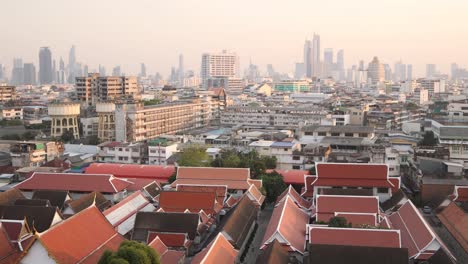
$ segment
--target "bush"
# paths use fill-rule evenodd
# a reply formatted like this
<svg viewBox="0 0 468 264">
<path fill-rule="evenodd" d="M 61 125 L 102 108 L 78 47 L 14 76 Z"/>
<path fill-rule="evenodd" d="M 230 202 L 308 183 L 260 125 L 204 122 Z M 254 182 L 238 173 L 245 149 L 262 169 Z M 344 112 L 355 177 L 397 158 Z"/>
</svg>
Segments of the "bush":
<svg viewBox="0 0 468 264">
<path fill-rule="evenodd" d="M 121 243 L 117 252 L 113 252 L 106 250 L 101 257 L 98 264 L 122 264 L 126 263 L 145 264 L 160 264 L 159 254 L 152 248 L 148 246 L 138 242 L 134 241 L 125 241 Z"/>
</svg>

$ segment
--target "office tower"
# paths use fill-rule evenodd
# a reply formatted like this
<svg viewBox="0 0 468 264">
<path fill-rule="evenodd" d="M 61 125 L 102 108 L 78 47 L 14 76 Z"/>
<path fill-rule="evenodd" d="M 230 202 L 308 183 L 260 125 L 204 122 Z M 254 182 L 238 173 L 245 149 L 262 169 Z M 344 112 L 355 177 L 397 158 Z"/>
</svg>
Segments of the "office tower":
<svg viewBox="0 0 468 264">
<path fill-rule="evenodd" d="M 0 64 L 0 81 L 2 81 L 4 77 L 4 69 L 2 64 Z"/>
<path fill-rule="evenodd" d="M 48 84 L 52 83 L 53 79 L 52 64 L 52 55 L 50 50 L 49 47 L 41 47 L 39 53 L 39 83 L 42 84 Z"/>
<path fill-rule="evenodd" d="M 76 72 L 76 52 L 75 47 L 73 44 L 71 48 L 70 47 L 69 55 L 68 74 L 68 81 L 69 83 L 73 83 L 75 82 Z"/>
<path fill-rule="evenodd" d="M 453 80 L 457 78 L 458 65 L 456 63 L 452 63 L 451 66 L 451 79 Z"/>
<path fill-rule="evenodd" d="M 325 48 L 327 49 L 324 49 L 324 58 L 323 63 L 324 69 L 323 77 L 328 77 L 332 75 L 333 67 L 333 49 L 329 48 Z"/>
<path fill-rule="evenodd" d="M 384 72 L 385 80 L 391 80 L 392 78 L 392 72 L 391 68 L 389 64 L 385 64 L 383 65 L 384 67 Z"/>
<path fill-rule="evenodd" d="M 146 77 L 146 67 L 144 63 L 141 63 L 140 76 L 141 77 Z"/>
<path fill-rule="evenodd" d="M 385 69 L 383 64 L 379 61 L 378 57 L 374 57 L 372 61 L 368 64 L 368 78 L 370 78 L 372 84 L 376 84 L 385 80 Z"/>
<path fill-rule="evenodd" d="M 25 63 L 23 68 L 24 76 L 23 83 L 27 85 L 35 85 L 36 83 L 36 71 L 35 67 L 33 63 Z"/>
<path fill-rule="evenodd" d="M 104 66 L 99 65 L 99 75 L 102 76 L 106 76 L 106 70 Z"/>
<path fill-rule="evenodd" d="M 312 42 L 313 47 L 312 52 L 312 63 L 313 77 L 320 77 L 321 73 L 321 69 L 320 52 L 321 54 L 320 45 L 320 36 L 316 34 L 314 34 Z"/>
<path fill-rule="evenodd" d="M 407 76 L 406 74 L 407 80 L 412 81 L 413 77 L 413 68 L 412 64 L 408 64 L 407 67 Z"/>
<path fill-rule="evenodd" d="M 312 70 L 312 43 L 310 40 L 306 40 L 304 44 L 304 51 L 303 55 L 304 57 L 303 62 L 305 74 L 306 77 L 311 78 L 312 78 L 313 71 Z"/>
<path fill-rule="evenodd" d="M 121 76 L 121 67 L 119 66 L 115 66 L 117 67 L 114 67 L 112 72 L 112 76 Z"/>
<path fill-rule="evenodd" d="M 276 70 L 275 72 L 274 68 L 272 64 L 267 64 L 267 73 L 269 77 L 274 77 L 276 74 Z"/>
<path fill-rule="evenodd" d="M 62 84 L 66 83 L 65 82 L 65 64 L 62 57 L 60 57 L 59 64 L 59 70 L 58 68 L 56 79 L 57 83 Z"/>
<path fill-rule="evenodd" d="M 433 75 L 436 75 L 437 71 L 436 69 L 436 65 L 434 64 L 427 64 L 426 67 L 426 78 L 430 78 L 435 76 Z"/>
<path fill-rule="evenodd" d="M 303 63 L 296 63 L 295 66 L 295 71 L 294 78 L 297 80 L 302 79 L 305 75 L 305 64 Z"/>
<path fill-rule="evenodd" d="M 11 83 L 14 85 L 19 85 L 23 84 L 23 79 L 24 75 L 23 70 L 23 62 L 21 58 L 14 58 L 13 63 L 12 75 L 11 79 Z"/>
<path fill-rule="evenodd" d="M 94 105 L 98 102 L 121 98 L 129 96 L 133 97 L 139 94 L 137 78 L 132 76 L 101 76 L 95 73 L 84 77 L 76 77 L 76 81 L 75 85 L 78 98 L 83 105 L 86 106 Z"/>
<path fill-rule="evenodd" d="M 184 59 L 183 54 L 180 54 L 179 57 L 179 62 L 178 75 L 178 79 L 181 85 L 183 82 L 183 81 L 185 74 L 184 63 Z"/>
<path fill-rule="evenodd" d="M 255 82 L 259 79 L 260 75 L 260 73 L 257 65 L 255 65 L 250 62 L 249 66 L 245 73 L 245 76 L 248 82 L 250 83 Z"/>
<path fill-rule="evenodd" d="M 89 72 L 89 69 L 88 65 L 84 65 L 83 70 L 83 76 L 86 76 L 84 77 L 88 76 Z"/>
<path fill-rule="evenodd" d="M 230 53 L 225 50 L 220 53 L 206 53 L 202 54 L 201 75 L 203 88 L 208 88 L 207 83 L 209 79 L 215 79 L 234 78 L 238 77 L 239 73 L 239 58 L 236 53 Z"/>
<path fill-rule="evenodd" d="M 56 62 L 54 59 L 52 62 L 52 82 L 56 82 L 57 78 Z"/>
<path fill-rule="evenodd" d="M 337 69 L 339 72 L 339 80 L 343 81 L 344 79 L 345 81 L 345 73 L 344 56 L 344 49 L 343 51 L 342 49 L 337 52 L 337 57 L 336 61 Z"/>
</svg>

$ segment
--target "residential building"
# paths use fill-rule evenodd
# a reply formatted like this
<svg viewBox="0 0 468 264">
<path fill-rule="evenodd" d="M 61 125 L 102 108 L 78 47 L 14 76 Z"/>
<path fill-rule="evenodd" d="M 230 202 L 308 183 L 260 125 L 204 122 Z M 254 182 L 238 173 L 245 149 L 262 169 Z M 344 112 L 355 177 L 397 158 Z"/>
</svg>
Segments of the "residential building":
<svg viewBox="0 0 468 264">
<path fill-rule="evenodd" d="M 468 125 L 468 104 L 466 103 L 449 103 L 447 107 L 448 117 L 449 121 L 454 123 L 459 122 L 466 122 Z"/>
<path fill-rule="evenodd" d="M 99 149 L 100 148 L 97 159 L 102 162 L 117 163 L 130 163 L 145 164 L 148 158 L 147 145 L 143 143 L 131 143 L 117 142 L 105 142 L 98 145 Z"/>
<path fill-rule="evenodd" d="M 311 91 L 311 86 L 309 82 L 304 80 L 283 80 L 285 81 L 277 82 L 273 83 L 273 90 L 277 92 L 288 92 L 292 93 L 309 92 Z"/>
<path fill-rule="evenodd" d="M 177 142 L 172 142 L 167 140 L 163 138 L 158 138 L 154 140 L 150 140 L 148 143 L 148 163 L 150 164 L 161 165 L 167 165 L 167 161 L 173 154 L 177 152 L 178 144 Z"/>
<path fill-rule="evenodd" d="M 231 53 L 224 50 L 220 53 L 206 53 L 202 54 L 201 71 L 202 86 L 206 89 L 209 88 L 208 81 L 209 79 L 226 78 L 235 78 L 239 77 L 239 58 L 236 53 Z"/>
<path fill-rule="evenodd" d="M 385 79 L 385 70 L 383 64 L 379 61 L 378 57 L 374 57 L 372 61 L 369 63 L 368 68 L 368 77 L 371 81 L 372 84 L 376 84 L 384 81 Z"/>
<path fill-rule="evenodd" d="M 16 88 L 15 86 L 11 86 L 1 85 L 0 83 L 0 103 L 4 103 L 12 100 L 16 100 Z"/>
<path fill-rule="evenodd" d="M 450 159 L 462 161 L 465 172 L 468 170 L 468 125 L 463 125 L 459 123 L 449 123 L 439 122 L 435 120 L 431 120 L 431 130 L 433 131 L 434 135 L 438 137 L 440 144 L 449 148 L 450 155 Z"/>
<path fill-rule="evenodd" d="M 99 102 L 103 101 L 114 100 L 125 98 L 138 98 L 139 92 L 137 77 L 131 76 L 101 76 L 97 73 L 93 73 L 85 77 L 76 77 L 76 81 L 75 86 L 78 98 L 82 105 L 87 106 L 95 105 Z"/>
<path fill-rule="evenodd" d="M 23 108 L 21 107 L 1 107 L 0 105 L 0 120 L 23 120 Z"/>
<path fill-rule="evenodd" d="M 14 142 L 14 141 L 10 143 L 10 153 L 12 162 L 12 166 L 21 168 L 26 167 L 38 167 L 60 156 L 63 152 L 63 144 L 58 142 Z"/>
<path fill-rule="evenodd" d="M 303 164 L 304 164 L 303 157 L 295 152 L 301 152 L 301 145 L 297 142 L 275 142 L 270 145 L 271 152 L 271 156 L 276 157 L 277 163 L 277 169 L 288 170 L 292 169 L 299 170 L 304 169 Z"/>
</svg>

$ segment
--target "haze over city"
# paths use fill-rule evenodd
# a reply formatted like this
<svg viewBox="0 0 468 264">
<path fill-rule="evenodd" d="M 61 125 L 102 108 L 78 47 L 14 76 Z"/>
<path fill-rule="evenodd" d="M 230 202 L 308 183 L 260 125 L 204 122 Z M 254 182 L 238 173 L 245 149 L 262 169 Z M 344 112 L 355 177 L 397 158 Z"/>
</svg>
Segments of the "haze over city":
<svg viewBox="0 0 468 264">
<path fill-rule="evenodd" d="M 468 55 L 464 50 L 468 45 L 468 39 L 460 36 L 468 35 L 468 24 L 461 22 L 468 7 L 468 1 L 449 0 L 409 1 L 405 0 L 385 1 L 360 0 L 354 1 L 335 0 L 327 1 L 234 1 L 115 1 L 82 1 L 72 4 L 56 0 L 32 1 L 21 0 L 17 1 L 3 1 L 0 21 L 2 25 L 0 61 L 9 66 L 15 56 L 37 64 L 39 46 L 49 46 L 55 59 L 61 56 L 66 58 L 71 45 L 76 45 L 78 61 L 88 64 L 91 69 L 97 69 L 99 63 L 110 69 L 116 65 L 122 65 L 122 71 L 128 74 L 138 74 L 140 62 L 145 62 L 149 73 L 161 72 L 166 77 L 170 72 L 171 66 L 177 65 L 178 54 L 184 54 L 186 68 L 199 72 L 201 53 L 228 49 L 240 55 L 241 69 L 246 68 L 250 60 L 265 72 L 265 65 L 270 63 L 281 72 L 294 73 L 294 63 L 302 61 L 303 43 L 306 38 L 311 39 L 314 32 L 321 35 L 322 48 L 345 49 L 345 64 L 347 68 L 362 59 L 367 63 L 375 56 L 379 56 L 380 61 L 391 65 L 398 60 L 413 64 L 415 75 L 422 76 L 428 63 L 436 64 L 441 71 L 448 71 L 450 63 L 456 62 L 461 66 L 468 66 Z"/>
</svg>

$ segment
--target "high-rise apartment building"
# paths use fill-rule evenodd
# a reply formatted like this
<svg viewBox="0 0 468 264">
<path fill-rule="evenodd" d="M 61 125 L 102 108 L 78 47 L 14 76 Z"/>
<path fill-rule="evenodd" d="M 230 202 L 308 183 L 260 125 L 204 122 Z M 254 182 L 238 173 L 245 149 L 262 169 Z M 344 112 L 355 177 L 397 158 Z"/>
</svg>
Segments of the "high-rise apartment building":
<svg viewBox="0 0 468 264">
<path fill-rule="evenodd" d="M 434 77 L 437 73 L 436 65 L 434 64 L 426 64 L 426 78 L 430 78 Z"/>
<path fill-rule="evenodd" d="M 312 52 L 312 63 L 313 77 L 320 77 L 321 73 L 321 69 L 322 67 L 320 57 L 321 50 L 320 47 L 320 35 L 314 34 L 312 42 L 313 47 Z"/>
<path fill-rule="evenodd" d="M 24 73 L 23 70 L 23 62 L 21 58 L 15 58 L 13 61 L 13 67 L 12 72 L 11 83 L 14 85 L 19 85 L 23 84 Z"/>
<path fill-rule="evenodd" d="M 39 53 L 39 83 L 42 84 L 51 84 L 53 81 L 52 60 L 52 55 L 50 50 L 49 47 L 41 47 Z"/>
<path fill-rule="evenodd" d="M 206 53 L 202 54 L 201 73 L 203 88 L 208 88 L 208 79 L 216 79 L 235 78 L 239 76 L 239 58 L 236 53 L 231 53 L 224 50 L 220 53 Z"/>
<path fill-rule="evenodd" d="M 138 97 L 139 93 L 137 78 L 128 76 L 101 76 L 96 73 L 92 74 L 89 74 L 88 77 L 76 77 L 76 81 L 75 85 L 78 98 L 81 103 L 85 106 L 96 105 L 97 102 L 103 101 L 114 100 L 129 97 L 133 98 Z"/>
<path fill-rule="evenodd" d="M 36 71 L 35 67 L 33 63 L 25 63 L 23 69 L 24 76 L 23 81 L 24 84 L 29 85 L 35 85 L 36 83 Z"/>
<path fill-rule="evenodd" d="M 143 63 L 141 63 L 140 76 L 141 77 L 146 77 L 146 65 Z"/>
<path fill-rule="evenodd" d="M 68 73 L 69 71 L 68 78 L 68 82 L 70 83 L 74 83 L 76 75 L 76 54 L 75 47 L 73 44 L 69 52 L 69 56 Z"/>
<path fill-rule="evenodd" d="M 323 69 L 323 77 L 327 77 L 332 76 L 332 71 L 334 70 L 334 66 L 333 55 L 334 57 L 333 49 L 331 48 L 327 48 L 325 49 L 324 50 Z"/>
<path fill-rule="evenodd" d="M 343 51 L 342 49 L 337 52 L 336 66 L 338 71 L 339 79 L 341 81 L 345 80 L 345 73 L 344 56 L 344 49 Z"/>
<path fill-rule="evenodd" d="M 306 40 L 304 44 L 304 50 L 303 55 L 304 57 L 303 62 L 304 72 L 306 77 L 311 78 L 312 78 L 313 73 L 312 66 L 312 52 L 313 46 L 312 48 L 312 43 L 310 40 Z"/>
<path fill-rule="evenodd" d="M 378 57 L 374 57 L 372 61 L 368 64 L 368 78 L 371 79 L 371 83 L 374 84 L 381 82 L 383 82 L 385 79 L 385 69 L 383 64 L 379 61 Z"/>
</svg>

